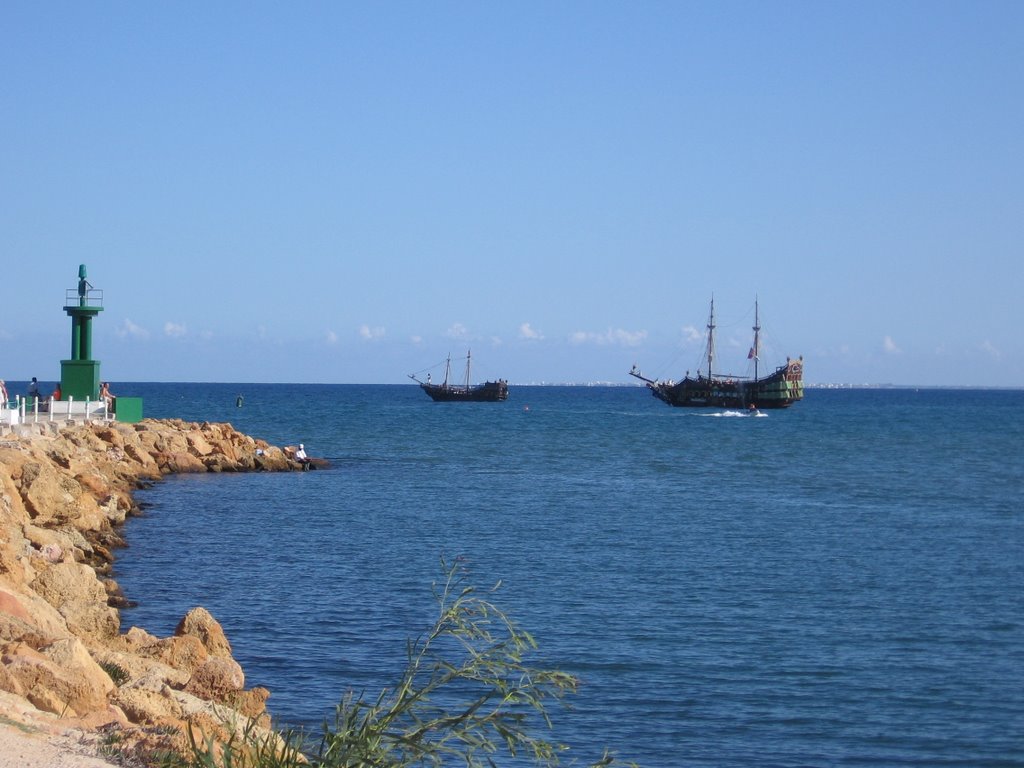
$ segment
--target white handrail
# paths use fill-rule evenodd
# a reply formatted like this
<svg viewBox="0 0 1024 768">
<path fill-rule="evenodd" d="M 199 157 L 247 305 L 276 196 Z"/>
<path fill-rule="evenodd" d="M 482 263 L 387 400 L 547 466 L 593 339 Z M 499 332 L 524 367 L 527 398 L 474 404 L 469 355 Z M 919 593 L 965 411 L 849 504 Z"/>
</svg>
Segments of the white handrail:
<svg viewBox="0 0 1024 768">
<path fill-rule="evenodd" d="M 56 421 L 79 422 L 91 423 L 93 420 L 112 421 L 114 416 L 110 411 L 105 401 L 98 399 L 94 401 L 89 396 L 77 402 L 70 396 L 65 400 L 55 400 L 52 396 L 41 403 L 39 399 L 34 397 L 30 408 L 28 397 L 17 395 L 13 401 L 0 403 L 0 426 L 6 427 L 24 424 L 52 423 Z M 45 418 L 40 420 L 41 410 L 45 412 Z"/>
</svg>

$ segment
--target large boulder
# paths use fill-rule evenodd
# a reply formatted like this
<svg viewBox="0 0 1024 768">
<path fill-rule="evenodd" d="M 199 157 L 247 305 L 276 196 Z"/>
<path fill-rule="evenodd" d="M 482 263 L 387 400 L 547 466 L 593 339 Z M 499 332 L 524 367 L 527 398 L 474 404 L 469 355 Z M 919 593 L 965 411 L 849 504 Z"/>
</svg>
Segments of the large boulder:
<svg viewBox="0 0 1024 768">
<path fill-rule="evenodd" d="M 233 659 L 221 657 L 212 657 L 200 666 L 193 674 L 183 689 L 184 691 L 202 699 L 219 702 L 228 700 L 232 695 L 241 692 L 244 687 L 245 677 L 240 665 Z"/>
<path fill-rule="evenodd" d="M 36 649 L 58 639 L 70 636 L 66 621 L 54 607 L 34 593 L 24 593 L 5 588 L 0 588 L 0 641 L 21 641 Z"/>
<path fill-rule="evenodd" d="M 179 623 L 174 632 L 176 636 L 190 635 L 198 638 L 211 656 L 227 658 L 232 658 L 232 648 L 223 631 L 222 627 L 205 608 L 197 607 L 188 612 Z"/>
<path fill-rule="evenodd" d="M 132 723 L 143 725 L 153 725 L 169 720 L 180 720 L 183 714 L 183 709 L 174 696 L 173 689 L 168 685 L 154 678 L 147 678 L 118 688 L 112 700 L 125 714 Z"/>
<path fill-rule="evenodd" d="M 94 570 L 86 565 L 74 562 L 60 562 L 42 569 L 30 586 L 37 594 L 58 610 L 65 620 L 69 631 L 79 636 L 95 639 L 105 639 L 116 635 L 119 627 L 119 617 L 117 611 L 107 605 L 107 592 Z"/>
<path fill-rule="evenodd" d="M 74 478 L 54 470 L 52 466 L 39 461 L 29 461 L 22 464 L 20 476 L 20 494 L 31 517 L 40 521 L 60 523 L 77 520 L 81 515 L 79 500 L 82 495 L 81 486 Z"/>
<path fill-rule="evenodd" d="M 107 709 L 109 695 L 115 687 L 109 675 L 94 661 L 81 641 L 76 638 L 68 638 L 36 650 L 23 643 L 8 643 L 0 653 L 8 683 L 39 709 L 57 714 L 78 717 L 94 711 Z"/>
<path fill-rule="evenodd" d="M 214 452 L 214 449 L 201 431 L 193 431 L 186 436 L 186 441 L 191 453 L 198 457 L 204 457 Z"/>
<path fill-rule="evenodd" d="M 205 663 L 210 658 L 210 654 L 200 639 L 193 635 L 181 635 L 157 640 L 138 649 L 137 655 L 158 661 L 181 672 L 186 678 Z"/>
</svg>

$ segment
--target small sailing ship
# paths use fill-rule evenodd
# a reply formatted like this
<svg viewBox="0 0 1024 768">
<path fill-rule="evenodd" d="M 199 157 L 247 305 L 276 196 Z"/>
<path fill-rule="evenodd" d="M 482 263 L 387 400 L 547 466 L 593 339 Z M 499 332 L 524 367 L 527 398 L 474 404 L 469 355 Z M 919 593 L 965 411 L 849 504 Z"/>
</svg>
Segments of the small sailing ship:
<svg viewBox="0 0 1024 768">
<path fill-rule="evenodd" d="M 757 302 L 755 301 L 754 341 L 747 358 L 754 361 L 754 378 L 722 374 L 714 371 L 715 347 L 714 302 L 712 298 L 709 319 L 707 326 L 706 371 L 701 370 L 692 378 L 688 371 L 682 382 L 662 381 L 645 377 L 635 365 L 629 374 L 643 381 L 655 397 L 670 405 L 680 407 L 710 407 L 748 409 L 765 409 L 786 408 L 803 398 L 803 358 L 791 359 L 787 357 L 785 363 L 763 378 L 757 374 L 760 352 L 760 326 Z"/>
<path fill-rule="evenodd" d="M 475 385 L 471 384 L 471 352 L 467 351 L 464 383 L 460 384 L 450 383 L 451 365 L 451 355 L 446 359 L 444 381 L 440 384 L 431 383 L 429 373 L 426 381 L 422 381 L 413 374 L 408 374 L 434 401 L 457 402 L 495 402 L 507 400 L 508 396 L 508 385 L 506 380 L 489 381 Z"/>
</svg>

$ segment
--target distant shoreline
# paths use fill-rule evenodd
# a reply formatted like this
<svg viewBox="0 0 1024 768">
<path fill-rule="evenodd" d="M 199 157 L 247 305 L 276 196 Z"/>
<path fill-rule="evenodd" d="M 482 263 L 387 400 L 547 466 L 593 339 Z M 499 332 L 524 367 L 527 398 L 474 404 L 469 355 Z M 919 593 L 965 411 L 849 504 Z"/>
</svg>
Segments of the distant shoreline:
<svg viewBox="0 0 1024 768">
<path fill-rule="evenodd" d="M 238 388 L 262 386 L 319 387 L 323 386 L 356 387 L 370 386 L 416 388 L 416 384 L 396 382 L 389 383 L 373 382 L 251 382 L 207 381 L 145 381 L 113 380 L 114 389 L 129 389 L 133 385 L 187 385 L 192 386 L 211 385 Z M 1024 385 L 987 385 L 868 383 L 819 382 L 804 384 L 805 389 L 874 390 L 900 390 L 904 389 L 970 391 L 1024 391 Z M 634 382 L 595 381 L 591 382 L 518 382 L 509 379 L 509 388 L 571 387 L 578 388 L 629 388 L 644 389 L 645 385 Z M 21 381 L 7 379 L 8 391 L 19 392 Z"/>
</svg>

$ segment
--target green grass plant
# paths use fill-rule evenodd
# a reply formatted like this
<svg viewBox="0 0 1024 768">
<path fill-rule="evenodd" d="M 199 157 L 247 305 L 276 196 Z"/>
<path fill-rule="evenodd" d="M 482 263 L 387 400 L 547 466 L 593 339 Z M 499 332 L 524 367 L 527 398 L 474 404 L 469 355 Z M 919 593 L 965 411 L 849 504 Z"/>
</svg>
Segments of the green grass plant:
<svg viewBox="0 0 1024 768">
<path fill-rule="evenodd" d="M 115 662 L 107 661 L 102 661 L 99 665 L 108 675 L 115 685 L 119 687 L 129 680 L 130 676 L 126 669 Z"/>
<path fill-rule="evenodd" d="M 468 583 L 466 571 L 459 559 L 452 563 L 441 560 L 443 579 L 432 586 L 440 611 L 429 632 L 407 643 L 407 664 L 399 682 L 371 699 L 348 692 L 337 705 L 333 724 L 325 720 L 318 738 L 294 729 L 266 736 L 249 727 L 224 745 L 192 742 L 192 767 L 199 768 L 400 768 L 411 766 L 486 768 L 516 764 L 559 766 L 571 748 L 550 739 L 552 705 L 567 707 L 566 697 L 577 690 L 578 680 L 568 673 L 528 664 L 527 657 L 538 648 L 534 639 L 488 598 L 501 584 L 484 593 Z M 612 766 L 620 763 L 606 751 L 594 766 Z"/>
</svg>

